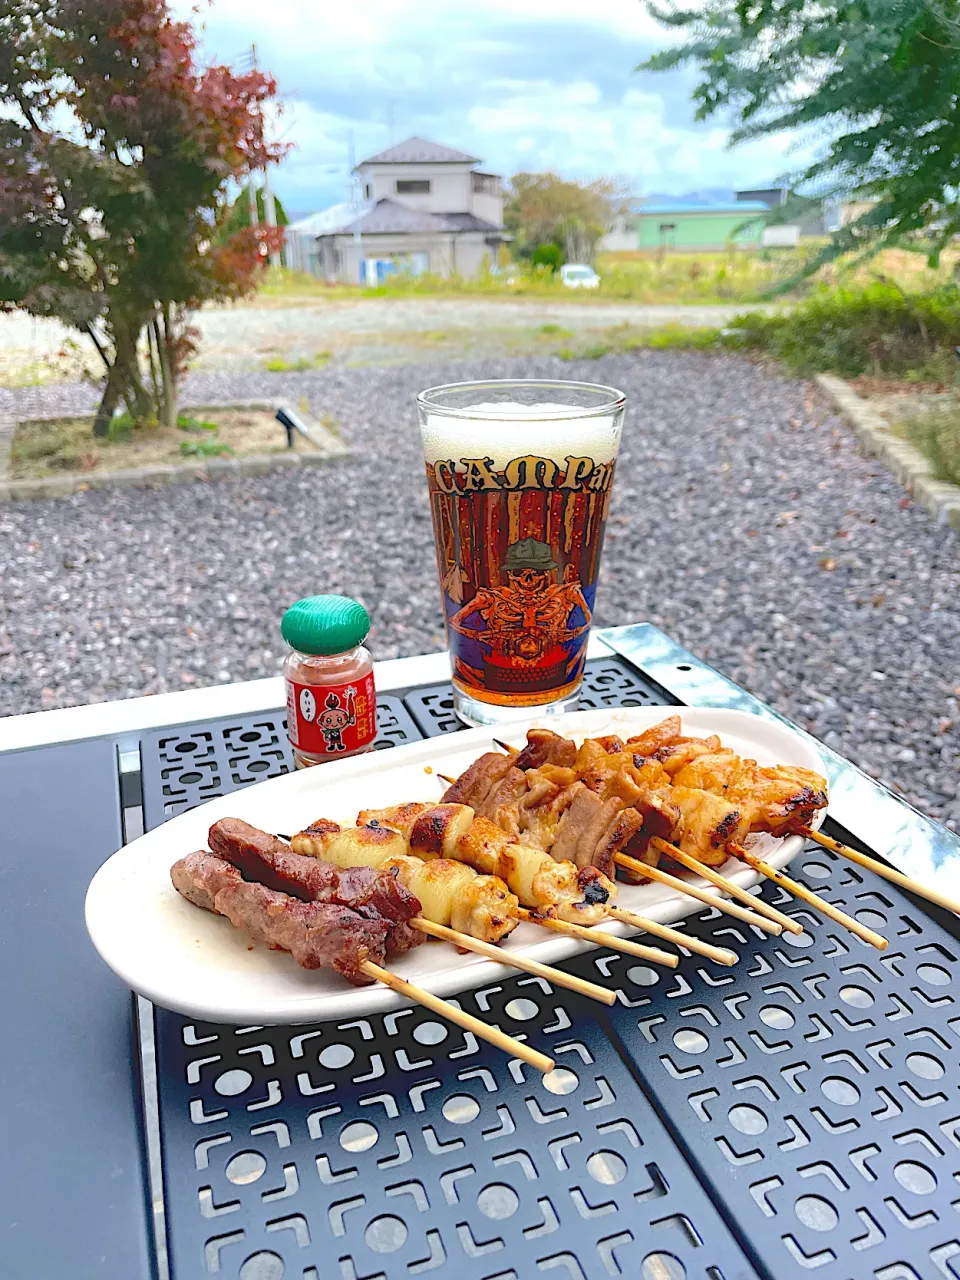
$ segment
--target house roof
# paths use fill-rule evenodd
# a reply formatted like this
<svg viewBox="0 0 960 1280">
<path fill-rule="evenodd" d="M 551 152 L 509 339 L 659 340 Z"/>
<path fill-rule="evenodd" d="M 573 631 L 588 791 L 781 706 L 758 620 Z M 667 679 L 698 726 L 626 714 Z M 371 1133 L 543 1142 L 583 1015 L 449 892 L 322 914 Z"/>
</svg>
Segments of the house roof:
<svg viewBox="0 0 960 1280">
<path fill-rule="evenodd" d="M 342 204 L 304 220 L 288 230 L 319 236 L 341 234 L 389 234 L 474 231 L 483 232 L 502 232 L 502 228 L 469 212 L 434 214 L 412 208 L 405 204 L 385 197 L 373 202 L 366 202 L 358 218 L 354 206 Z"/>
<path fill-rule="evenodd" d="M 319 211 L 288 225 L 286 234 L 319 235 L 333 234 L 351 225 L 360 213 L 360 217 L 374 208 L 374 201 L 367 201 L 359 206 L 350 202 L 339 203 L 327 209 Z"/>
<path fill-rule="evenodd" d="M 653 214 L 724 214 L 754 212 L 769 212 L 768 206 L 762 202 L 745 200 L 736 202 L 694 204 L 690 203 L 643 204 L 637 211 L 638 215 Z"/>
<path fill-rule="evenodd" d="M 435 216 L 437 220 L 446 223 L 451 229 L 459 231 L 469 231 L 498 232 L 503 230 L 498 225 L 469 212 L 447 213 Z"/>
<path fill-rule="evenodd" d="M 458 150 L 419 137 L 413 136 L 361 161 L 357 168 L 370 164 L 449 163 L 479 163 L 479 158 Z"/>
</svg>

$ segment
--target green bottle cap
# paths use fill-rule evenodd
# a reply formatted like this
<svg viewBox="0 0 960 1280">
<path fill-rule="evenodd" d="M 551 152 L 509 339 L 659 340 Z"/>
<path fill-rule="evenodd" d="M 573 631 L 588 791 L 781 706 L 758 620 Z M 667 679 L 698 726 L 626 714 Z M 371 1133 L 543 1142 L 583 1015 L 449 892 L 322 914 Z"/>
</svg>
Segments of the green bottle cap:
<svg viewBox="0 0 960 1280">
<path fill-rule="evenodd" d="M 311 655 L 334 655 L 353 649 L 362 643 L 370 631 L 370 619 L 363 606 L 350 598 L 336 595 L 319 595 L 301 599 L 286 610 L 281 620 L 281 632 L 284 639 L 294 650 Z"/>
</svg>

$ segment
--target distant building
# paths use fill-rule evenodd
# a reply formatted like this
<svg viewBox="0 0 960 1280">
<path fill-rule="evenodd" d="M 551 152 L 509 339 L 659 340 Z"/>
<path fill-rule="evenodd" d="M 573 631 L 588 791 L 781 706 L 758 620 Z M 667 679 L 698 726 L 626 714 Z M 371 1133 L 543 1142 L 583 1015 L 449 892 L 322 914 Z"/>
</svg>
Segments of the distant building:
<svg viewBox="0 0 960 1280">
<path fill-rule="evenodd" d="M 739 201 L 730 203 L 694 204 L 684 202 L 642 205 L 637 214 L 637 248 L 644 250 L 659 249 L 697 251 L 722 250 L 733 244 L 742 247 L 760 247 L 764 224 L 770 208 L 762 201 Z"/>
<path fill-rule="evenodd" d="M 786 206 L 789 200 L 794 200 L 795 214 L 788 215 L 788 220 L 766 227 L 764 235 L 764 244 L 783 246 L 796 243 L 804 236 L 823 236 L 825 232 L 823 203 L 819 200 L 797 196 L 785 186 L 736 191 L 736 200 L 740 203 L 762 202 L 772 211 Z"/>
<path fill-rule="evenodd" d="M 615 217 L 609 229 L 597 243 L 597 252 L 615 252 L 634 251 L 638 249 L 638 224 L 636 210 L 622 212 Z"/>
<path fill-rule="evenodd" d="M 480 159 L 443 145 L 414 137 L 363 160 L 355 169 L 362 196 L 360 204 L 338 204 L 288 227 L 289 265 L 331 281 L 376 283 L 395 271 L 475 277 L 486 259 L 493 266 L 500 245 L 509 238 L 503 228 L 503 199 L 500 176 L 479 170 Z"/>
</svg>

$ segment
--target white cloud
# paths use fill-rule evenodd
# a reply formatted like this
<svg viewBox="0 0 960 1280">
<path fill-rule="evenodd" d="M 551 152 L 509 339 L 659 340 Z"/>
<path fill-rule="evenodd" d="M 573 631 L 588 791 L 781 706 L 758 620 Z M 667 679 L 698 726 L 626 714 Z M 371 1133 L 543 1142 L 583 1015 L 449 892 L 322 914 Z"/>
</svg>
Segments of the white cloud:
<svg viewBox="0 0 960 1280">
<path fill-rule="evenodd" d="M 261 0 L 218 0 L 203 13 L 202 54 L 232 62 L 256 40 L 260 65 L 274 72 L 286 107 L 278 132 L 297 145 L 272 181 L 295 212 L 325 205 L 345 197 L 348 144 L 352 134 L 358 159 L 414 132 L 474 152 L 490 168 L 508 175 L 517 169 L 552 168 L 577 178 L 616 173 L 631 176 L 639 190 L 675 191 L 711 186 L 746 186 L 771 180 L 796 161 L 788 156 L 786 139 L 766 140 L 727 152 L 728 131 L 719 123 L 695 124 L 689 95 L 693 77 L 685 72 L 635 75 L 632 69 L 652 51 L 669 43 L 672 36 L 649 17 L 641 0 L 604 0 L 603 5 L 585 6 L 582 0 L 474 0 L 468 5 L 451 5 L 448 0 L 361 0 L 318 7 L 314 0 L 272 0 L 266 11 Z M 188 16 L 188 0 L 173 0 L 178 11 Z"/>
</svg>

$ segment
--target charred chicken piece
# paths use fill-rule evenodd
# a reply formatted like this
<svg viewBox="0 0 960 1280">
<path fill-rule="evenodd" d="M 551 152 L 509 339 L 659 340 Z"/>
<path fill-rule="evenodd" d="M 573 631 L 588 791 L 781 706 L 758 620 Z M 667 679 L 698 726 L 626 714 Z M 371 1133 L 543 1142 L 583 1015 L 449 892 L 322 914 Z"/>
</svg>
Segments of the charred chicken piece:
<svg viewBox="0 0 960 1280">
<path fill-rule="evenodd" d="M 605 904 L 616 896 L 616 885 L 592 867 L 580 869 L 570 862 L 558 862 L 542 851 L 519 843 L 486 818 L 478 817 L 459 842 L 457 856 L 482 873 L 496 875 L 506 882 L 521 904 L 545 914 L 552 914 L 561 919 L 588 925 L 603 919 L 606 913 Z"/>
<path fill-rule="evenodd" d="M 366 919 L 346 907 L 324 902 L 304 902 L 259 883 L 244 880 L 236 866 L 214 855 L 201 850 L 180 860 L 171 869 L 171 880 L 179 893 L 196 905 L 226 917 L 235 927 L 243 929 L 256 941 L 273 949 L 288 950 L 300 966 L 309 969 L 332 968 L 357 986 L 373 982 L 360 968 L 366 960 L 383 965 L 389 924 L 381 919 Z"/>
<path fill-rule="evenodd" d="M 442 804 L 466 804 L 477 810 L 494 787 L 514 765 L 515 758 L 496 752 L 484 754 L 471 764 L 457 780 L 449 786 L 442 798 Z"/>
<path fill-rule="evenodd" d="M 512 762 L 515 767 L 523 771 L 540 768 L 543 764 L 548 764 L 572 768 L 578 751 L 574 742 L 546 729 L 530 729 L 527 734 L 527 745 Z"/>
<path fill-rule="evenodd" d="M 336 824 L 321 820 L 308 829 L 324 831 L 322 856 L 339 868 L 338 874 L 345 878 L 356 875 L 380 876 L 392 879 L 418 901 L 420 914 L 429 920 L 488 942 L 497 943 L 514 929 L 519 921 L 516 898 L 502 881 L 493 876 L 480 876 L 472 868 L 451 859 L 433 856 L 432 851 L 464 826 L 464 812 L 472 818 L 472 811 L 462 806 L 426 806 L 402 805 L 393 810 L 363 811 L 361 818 L 376 813 L 380 816 L 365 826 L 341 830 Z M 420 838 L 430 843 L 431 851 L 414 857 L 407 854 L 407 838 L 386 824 L 386 818 L 395 816 L 412 836 L 421 825 Z M 369 831 L 390 833 L 392 853 L 381 857 L 375 844 L 367 843 Z M 304 832 L 292 837 L 293 848 L 317 848 L 317 840 Z M 356 867 L 353 858 L 379 856 L 375 872 L 368 866 Z M 442 811 L 436 825 L 422 827 L 431 807 Z"/>
<path fill-rule="evenodd" d="M 474 818 L 474 811 L 470 806 L 456 803 L 445 803 L 437 805 L 408 803 L 381 809 L 360 811 L 358 821 L 398 832 L 404 839 L 403 853 L 410 852 L 421 858 L 454 858 L 457 843 L 460 837 L 469 827 Z"/>
<path fill-rule="evenodd" d="M 681 716 L 673 715 L 654 725 L 642 733 L 627 740 L 626 747 L 632 752 L 642 757 L 649 757 L 677 740 L 682 731 Z"/>
<path fill-rule="evenodd" d="M 436 858 L 426 860 L 412 855 L 393 855 L 383 864 L 385 870 L 393 870 L 402 884 L 421 901 L 421 914 L 428 920 L 489 943 L 497 943 L 510 934 L 519 922 L 517 898 L 497 876 L 478 874 L 473 867 L 450 859 Z"/>
</svg>

